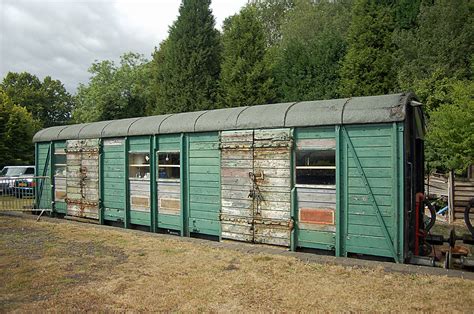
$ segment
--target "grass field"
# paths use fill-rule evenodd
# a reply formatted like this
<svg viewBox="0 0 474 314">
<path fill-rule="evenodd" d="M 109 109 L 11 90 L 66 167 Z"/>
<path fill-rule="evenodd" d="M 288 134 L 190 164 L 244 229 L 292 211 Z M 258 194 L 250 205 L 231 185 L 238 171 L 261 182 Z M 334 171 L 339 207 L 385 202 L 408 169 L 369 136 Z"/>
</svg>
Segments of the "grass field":
<svg viewBox="0 0 474 314">
<path fill-rule="evenodd" d="M 181 241 L 177 238 L 158 237 L 144 232 L 125 232 L 118 229 L 95 228 L 87 224 L 59 223 L 48 221 L 37 222 L 27 218 L 0 216 L 0 313 L 15 310 L 22 312 L 33 312 L 51 310 L 63 312 L 76 311 L 110 311 L 235 312 L 350 311 L 474 311 L 474 281 L 446 277 L 389 273 L 379 269 L 352 268 L 304 263 L 292 257 L 258 254 L 245 254 L 226 249 L 212 248 L 202 244 Z"/>
</svg>

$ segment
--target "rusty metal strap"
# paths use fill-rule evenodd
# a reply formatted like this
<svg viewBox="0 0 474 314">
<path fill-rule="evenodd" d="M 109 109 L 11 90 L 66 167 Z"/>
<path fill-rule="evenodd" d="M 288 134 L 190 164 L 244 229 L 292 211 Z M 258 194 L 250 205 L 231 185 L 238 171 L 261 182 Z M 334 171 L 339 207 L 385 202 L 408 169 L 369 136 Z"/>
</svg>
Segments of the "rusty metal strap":
<svg viewBox="0 0 474 314">
<path fill-rule="evenodd" d="M 363 181 L 368 194 L 368 200 L 371 204 L 375 212 L 378 221 L 383 233 L 389 249 L 394 259 L 397 263 L 399 262 L 394 246 L 389 233 L 382 216 L 379 208 L 372 191 L 369 183 L 354 147 L 345 127 L 341 127 L 342 132 L 343 130 L 343 135 L 353 156 L 353 158 L 359 173 Z"/>
</svg>

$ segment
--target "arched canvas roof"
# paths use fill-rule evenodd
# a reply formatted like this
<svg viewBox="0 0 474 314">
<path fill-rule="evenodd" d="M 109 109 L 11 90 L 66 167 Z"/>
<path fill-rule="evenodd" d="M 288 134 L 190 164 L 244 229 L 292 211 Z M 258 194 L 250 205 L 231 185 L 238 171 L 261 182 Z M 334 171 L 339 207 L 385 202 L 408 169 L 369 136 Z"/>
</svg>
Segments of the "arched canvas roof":
<svg viewBox="0 0 474 314">
<path fill-rule="evenodd" d="M 284 103 L 246 107 L 242 107 L 183 113 L 116 120 L 47 128 L 38 132 L 33 138 L 34 142 L 87 138 L 99 138 L 189 132 L 198 132 L 241 129 L 318 126 L 331 125 L 381 123 L 404 121 L 406 113 L 406 106 L 411 104 L 413 94 L 392 94 L 377 96 L 359 97 L 340 99 Z"/>
</svg>

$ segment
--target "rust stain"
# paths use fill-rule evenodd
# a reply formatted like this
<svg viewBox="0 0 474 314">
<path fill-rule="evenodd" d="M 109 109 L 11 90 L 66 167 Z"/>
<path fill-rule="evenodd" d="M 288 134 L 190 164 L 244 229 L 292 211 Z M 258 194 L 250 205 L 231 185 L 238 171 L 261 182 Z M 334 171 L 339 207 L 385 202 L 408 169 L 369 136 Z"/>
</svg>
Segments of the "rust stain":
<svg viewBox="0 0 474 314">
<path fill-rule="evenodd" d="M 299 212 L 300 214 L 300 222 L 307 223 L 319 224 L 330 225 L 334 225 L 335 221 L 334 216 L 334 209 L 318 208 L 300 208 Z"/>
</svg>

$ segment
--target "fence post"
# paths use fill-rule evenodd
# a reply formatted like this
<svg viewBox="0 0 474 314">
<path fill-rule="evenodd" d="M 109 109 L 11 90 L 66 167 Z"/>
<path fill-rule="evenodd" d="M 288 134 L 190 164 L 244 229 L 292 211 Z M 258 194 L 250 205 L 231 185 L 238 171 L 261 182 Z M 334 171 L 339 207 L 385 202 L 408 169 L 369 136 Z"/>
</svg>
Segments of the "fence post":
<svg viewBox="0 0 474 314">
<path fill-rule="evenodd" d="M 454 201 L 455 194 L 454 183 L 454 172 L 450 171 L 448 175 L 448 223 L 452 223 L 453 222 L 455 218 Z"/>
</svg>

